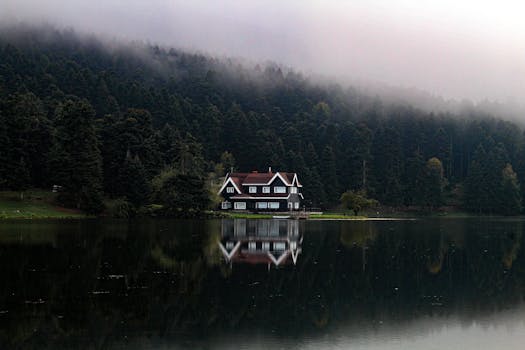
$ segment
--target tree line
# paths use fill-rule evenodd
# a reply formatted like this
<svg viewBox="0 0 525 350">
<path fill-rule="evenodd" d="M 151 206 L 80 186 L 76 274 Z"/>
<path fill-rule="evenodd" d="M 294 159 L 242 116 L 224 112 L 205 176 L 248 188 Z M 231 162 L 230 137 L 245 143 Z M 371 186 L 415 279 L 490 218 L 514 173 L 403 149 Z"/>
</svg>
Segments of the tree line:
<svg viewBox="0 0 525 350">
<path fill-rule="evenodd" d="M 103 210 L 103 198 L 114 199 L 123 210 L 133 210 L 152 203 L 162 203 L 172 214 L 190 209 L 198 211 L 213 206 L 213 185 L 232 167 L 239 171 L 272 169 L 298 172 L 307 206 L 327 208 L 336 206 L 344 192 L 363 193 L 387 206 L 415 206 L 432 210 L 443 205 L 458 207 L 478 213 L 516 214 L 522 211 L 523 188 L 519 185 L 525 181 L 525 135 L 519 125 L 473 110 L 458 114 L 426 112 L 406 104 L 384 104 L 381 100 L 335 84 L 319 83 L 289 69 L 271 64 L 262 67 L 144 44 L 124 44 L 109 48 L 103 41 L 49 28 L 18 30 L 0 33 L 0 189 L 22 191 L 30 187 L 47 188 L 61 185 L 60 200 L 66 205 L 96 212 Z"/>
</svg>

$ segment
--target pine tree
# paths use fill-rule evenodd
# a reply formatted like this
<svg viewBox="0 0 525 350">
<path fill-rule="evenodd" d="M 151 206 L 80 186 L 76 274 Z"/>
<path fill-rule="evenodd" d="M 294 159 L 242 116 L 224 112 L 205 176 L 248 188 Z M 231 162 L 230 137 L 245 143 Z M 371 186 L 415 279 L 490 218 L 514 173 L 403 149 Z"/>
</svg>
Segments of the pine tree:
<svg viewBox="0 0 525 350">
<path fill-rule="evenodd" d="M 8 185 L 7 184 L 7 170 L 6 165 L 9 159 L 9 148 L 10 140 L 8 134 L 8 129 L 1 110 L 0 111 L 0 189 L 6 189 Z"/>
<path fill-rule="evenodd" d="M 91 105 L 85 100 L 68 100 L 60 105 L 55 114 L 56 130 L 53 147 L 50 153 L 52 167 L 51 171 L 55 174 L 54 179 L 57 185 L 62 186 L 64 190 L 60 198 L 64 203 L 89 212 L 99 212 L 102 208 L 102 200 L 101 195 L 102 183 L 101 158 L 94 126 L 94 117 L 95 113 Z"/>
<path fill-rule="evenodd" d="M 474 157 L 469 167 L 467 178 L 465 182 L 464 201 L 464 205 L 468 210 L 480 213 L 484 212 L 486 207 L 489 203 L 488 190 L 489 185 L 486 176 L 487 172 L 486 161 L 487 155 L 484 147 L 480 144 L 475 152 Z"/>
<path fill-rule="evenodd" d="M 150 190 L 149 182 L 144 168 L 138 156 L 132 156 L 131 152 L 127 152 L 126 158 L 120 171 L 119 178 L 119 195 L 126 197 L 135 207 L 138 207 L 145 203 L 149 198 Z"/>
<path fill-rule="evenodd" d="M 522 203 L 520 185 L 516 174 L 510 164 L 507 164 L 502 171 L 502 179 L 500 197 L 501 198 L 500 203 L 501 213 L 505 215 L 515 215 L 519 214 L 522 209 Z"/>
<path fill-rule="evenodd" d="M 421 204 L 423 203 L 423 192 L 424 184 L 423 177 L 425 165 L 425 162 L 419 150 L 415 150 L 412 156 L 407 158 L 405 171 L 403 179 L 404 191 L 404 204 L 408 205 Z"/>
<path fill-rule="evenodd" d="M 4 135 L 0 135 L 4 144 L 2 159 L 2 166 L 3 170 L 0 174 L 2 176 L 3 188 L 18 191 L 23 191 L 31 185 L 31 166 L 34 162 L 42 167 L 46 159 L 38 152 L 45 151 L 45 144 L 39 145 L 34 143 L 38 138 L 33 132 L 39 121 L 44 118 L 41 103 L 34 94 L 16 94 L 11 96 L 5 101 L 3 117 L 1 121 Z"/>
<path fill-rule="evenodd" d="M 438 158 L 434 157 L 427 161 L 423 173 L 422 181 L 423 197 L 423 203 L 431 210 L 435 209 L 441 205 L 443 200 L 443 187 L 444 185 L 443 168 L 441 161 Z"/>
<path fill-rule="evenodd" d="M 402 171 L 401 166 L 401 149 L 399 133 L 393 128 L 379 129 L 374 136 L 373 163 L 372 169 L 373 171 L 373 180 L 372 193 L 374 197 L 378 199 L 381 203 L 393 205 L 400 205 L 403 201 L 400 179 Z"/>
<path fill-rule="evenodd" d="M 232 153 L 228 152 L 229 151 L 224 151 L 221 155 L 220 160 L 221 165 L 222 163 L 223 170 L 223 174 L 218 174 L 222 176 L 226 174 L 227 173 L 231 172 L 235 165 L 235 158 Z"/>
<path fill-rule="evenodd" d="M 330 146 L 326 146 L 323 151 L 321 161 L 321 165 L 320 172 L 323 181 L 325 185 L 325 190 L 327 198 L 327 203 L 324 205 L 330 205 L 335 203 L 338 201 L 340 193 L 338 178 L 337 174 L 336 159 L 333 150 Z"/>
<path fill-rule="evenodd" d="M 308 165 L 304 174 L 301 178 L 303 185 L 302 191 L 308 204 L 312 207 L 324 206 L 327 202 L 326 195 L 324 188 L 324 183 L 321 178 L 318 168 L 320 164 L 315 148 L 311 142 L 309 142 L 307 148 L 305 156 L 305 163 Z"/>
<path fill-rule="evenodd" d="M 441 126 L 435 134 L 433 138 L 433 156 L 441 160 L 443 165 L 444 173 L 448 177 L 450 177 L 452 169 L 451 162 L 452 145 L 450 137 L 446 131 Z"/>
</svg>

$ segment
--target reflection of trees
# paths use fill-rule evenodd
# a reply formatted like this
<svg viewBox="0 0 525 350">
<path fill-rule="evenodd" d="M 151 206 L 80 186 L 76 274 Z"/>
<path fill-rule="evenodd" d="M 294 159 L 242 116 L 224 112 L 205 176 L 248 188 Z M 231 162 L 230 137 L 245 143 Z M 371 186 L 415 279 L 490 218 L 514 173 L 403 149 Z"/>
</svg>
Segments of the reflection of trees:
<svg viewBox="0 0 525 350">
<path fill-rule="evenodd" d="M 0 315 L 0 341 L 12 347 L 22 344 L 24 348 L 41 348 L 43 339 L 56 347 L 75 343 L 76 339 L 93 339 L 92 347 L 103 347 L 133 334 L 160 335 L 179 342 L 186 336 L 204 338 L 213 334 L 259 330 L 273 331 L 282 336 L 293 336 L 346 323 L 360 323 L 391 318 L 401 321 L 427 315 L 458 313 L 467 323 L 479 314 L 510 307 L 520 301 L 525 283 L 525 259 L 521 253 L 522 223 L 511 221 L 438 220 L 422 222 L 301 222 L 301 229 L 304 233 L 303 254 L 297 265 L 269 271 L 264 266 L 236 265 L 231 268 L 223 264 L 216 244 L 220 236 L 220 222 L 168 221 L 129 223 L 84 223 L 45 228 L 40 238 L 24 243 L 8 240 L 0 241 L 0 271 L 5 282 L 0 287 L 0 310 L 9 309 L 8 315 Z M 24 304 L 41 300 L 43 304 Z"/>
<path fill-rule="evenodd" d="M 508 240 L 504 243 L 504 251 L 502 261 L 506 269 L 511 269 L 514 262 L 517 258 L 522 244 L 522 222 L 516 222 L 516 229 L 510 232 L 508 236 Z"/>
<path fill-rule="evenodd" d="M 344 221 L 340 224 L 341 228 L 340 241 L 346 247 L 351 248 L 355 246 L 363 247 L 366 246 L 374 241 L 377 235 L 377 231 L 375 227 L 373 222 L 369 221 L 360 221 L 352 222 Z"/>
</svg>

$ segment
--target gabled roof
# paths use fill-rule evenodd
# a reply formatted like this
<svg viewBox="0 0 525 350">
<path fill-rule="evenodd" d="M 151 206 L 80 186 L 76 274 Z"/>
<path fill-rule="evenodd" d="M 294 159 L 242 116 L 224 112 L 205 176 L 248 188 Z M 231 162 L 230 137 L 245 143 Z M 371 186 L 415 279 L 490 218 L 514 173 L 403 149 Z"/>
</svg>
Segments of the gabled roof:
<svg viewBox="0 0 525 350">
<path fill-rule="evenodd" d="M 231 183 L 235 188 L 238 194 L 244 193 L 242 186 L 248 186 L 252 185 L 267 186 L 272 184 L 275 179 L 279 178 L 285 185 L 289 187 L 293 186 L 302 187 L 298 180 L 296 173 L 278 172 L 266 172 L 262 173 L 256 172 L 249 173 L 230 173 L 226 175 L 225 180 L 219 192 L 220 193 L 222 192 L 228 183 Z"/>
<path fill-rule="evenodd" d="M 240 188 L 241 188 L 240 182 L 238 178 L 236 177 L 226 177 L 225 181 L 224 182 L 219 191 L 220 194 L 228 184 L 229 183 L 231 183 L 234 187 L 238 194 L 241 194 L 242 192 Z"/>
<path fill-rule="evenodd" d="M 246 177 L 244 179 L 243 183 L 248 184 L 265 184 L 272 180 L 275 174 L 273 173 L 248 173 Z"/>
</svg>

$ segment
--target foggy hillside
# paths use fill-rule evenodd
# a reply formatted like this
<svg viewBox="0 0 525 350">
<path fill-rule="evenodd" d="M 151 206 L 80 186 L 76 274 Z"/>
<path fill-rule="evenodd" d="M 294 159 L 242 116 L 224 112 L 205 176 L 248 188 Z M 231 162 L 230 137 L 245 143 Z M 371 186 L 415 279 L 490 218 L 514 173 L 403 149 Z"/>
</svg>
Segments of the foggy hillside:
<svg viewBox="0 0 525 350">
<path fill-rule="evenodd" d="M 241 59 L 218 58 L 149 44 L 102 40 L 67 30 L 21 26 L 3 32 L 0 43 L 0 88 L 2 127 L 2 188 L 8 189 L 49 186 L 70 181 L 61 171 L 68 164 L 66 140 L 82 130 L 67 128 L 70 118 L 78 118 L 93 141 L 79 148 L 90 146 L 97 139 L 97 146 L 78 159 L 89 159 L 95 167 L 85 170 L 95 192 L 113 198 L 130 198 L 130 191 L 144 187 L 137 205 L 155 199 L 148 184 L 167 167 L 186 170 L 189 163 L 196 179 L 212 172 L 218 176 L 231 167 L 243 171 L 272 169 L 298 172 L 305 187 L 306 204 L 313 206 L 330 207 L 337 204 L 342 193 L 347 190 L 366 190 L 368 195 L 386 205 L 461 206 L 473 211 L 502 212 L 520 210 L 521 206 L 509 208 L 498 189 L 503 186 L 502 171 L 508 168 L 507 175 L 523 183 L 525 175 L 524 136 L 518 126 L 471 107 L 454 114 L 446 111 L 430 112 L 393 97 L 362 93 L 361 88 L 349 88 L 307 77 L 289 68 L 270 63 L 247 62 Z M 444 197 L 436 202 L 429 183 L 434 175 L 439 176 Z M 140 184 L 125 184 L 117 179 L 139 179 Z M 494 190 L 498 193 L 486 200 L 483 195 Z M 441 99 L 428 98 L 430 104 Z M 135 171 L 133 177 L 124 171 Z"/>
</svg>

